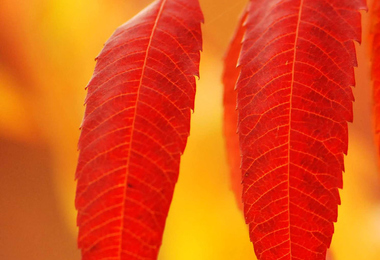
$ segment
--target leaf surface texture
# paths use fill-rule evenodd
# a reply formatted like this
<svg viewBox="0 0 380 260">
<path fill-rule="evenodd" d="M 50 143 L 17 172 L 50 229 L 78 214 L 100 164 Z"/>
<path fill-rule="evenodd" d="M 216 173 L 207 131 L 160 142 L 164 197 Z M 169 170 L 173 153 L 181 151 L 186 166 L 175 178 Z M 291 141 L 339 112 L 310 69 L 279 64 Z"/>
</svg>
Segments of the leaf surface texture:
<svg viewBox="0 0 380 260">
<path fill-rule="evenodd" d="M 342 172 L 344 168 L 344 156 L 347 152 L 348 140 L 347 121 L 352 122 L 352 106 L 353 96 L 351 87 L 355 85 L 353 66 L 357 66 L 354 41 L 360 41 L 361 33 L 360 9 L 366 9 L 365 0 L 271 0 L 265 1 L 251 0 L 248 12 L 245 35 L 239 60 L 241 71 L 237 84 L 238 130 L 242 157 L 243 191 L 244 213 L 256 254 L 260 260 L 313 259 L 325 259 L 327 249 L 330 245 L 334 229 L 333 222 L 337 221 L 337 207 L 340 202 L 338 188 L 342 188 Z"/>
<path fill-rule="evenodd" d="M 200 24 L 204 20 L 197 0 L 160 0 L 154 2 L 139 14 L 117 29 L 107 42 L 99 55 L 93 76 L 87 87 L 86 108 L 79 143 L 80 152 L 76 175 L 78 181 L 77 186 L 76 206 L 78 210 L 77 223 L 79 227 L 78 243 L 84 260 L 97 259 L 156 259 L 161 241 L 167 215 L 178 176 L 180 157 L 185 148 L 190 126 L 190 115 L 194 105 L 195 87 L 195 76 L 199 76 L 199 64 L 202 41 Z"/>
</svg>

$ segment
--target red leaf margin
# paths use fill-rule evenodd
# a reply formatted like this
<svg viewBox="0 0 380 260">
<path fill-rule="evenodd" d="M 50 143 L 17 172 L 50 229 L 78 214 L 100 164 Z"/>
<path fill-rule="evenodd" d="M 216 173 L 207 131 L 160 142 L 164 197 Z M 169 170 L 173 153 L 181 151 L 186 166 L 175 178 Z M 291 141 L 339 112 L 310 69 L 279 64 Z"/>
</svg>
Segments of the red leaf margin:
<svg viewBox="0 0 380 260">
<path fill-rule="evenodd" d="M 230 43 L 224 58 L 224 65 L 222 79 L 224 87 L 223 100 L 224 113 L 223 128 L 225 138 L 228 164 L 229 164 L 231 184 L 231 188 L 234 193 L 237 204 L 240 209 L 243 210 L 242 195 L 242 176 L 240 166 L 241 159 L 240 152 L 239 141 L 237 131 L 238 115 L 236 109 L 236 100 L 237 98 L 235 90 L 235 86 L 241 70 L 237 67 L 237 63 L 240 53 L 241 45 L 245 31 L 244 23 L 247 16 L 247 6 L 243 11 L 243 12 L 239 20 L 237 29 Z"/>
<path fill-rule="evenodd" d="M 325 1 L 318 0 L 260 1 L 251 0 L 246 25 L 246 32 L 239 60 L 241 71 L 237 84 L 238 128 L 242 159 L 244 213 L 256 254 L 260 260 L 267 259 L 325 259 L 326 251 L 330 244 L 334 228 L 333 224 L 337 219 L 337 206 L 340 202 L 338 188 L 342 188 L 343 154 L 347 153 L 348 134 L 347 129 L 347 121 L 352 121 L 352 105 L 353 97 L 351 86 L 355 85 L 353 67 L 357 65 L 353 40 L 360 42 L 361 31 L 359 10 L 366 10 L 365 0 L 346 1 L 333 0 Z"/>
<path fill-rule="evenodd" d="M 99 55 L 93 76 L 87 87 L 86 107 L 78 146 L 80 151 L 76 173 L 77 185 L 76 206 L 78 210 L 77 223 L 79 227 L 78 244 L 82 251 L 82 259 L 156 259 L 160 245 L 167 215 L 178 176 L 180 157 L 185 148 L 190 126 L 190 115 L 194 105 L 195 87 L 195 76 L 199 76 L 199 64 L 202 41 L 200 24 L 203 20 L 203 15 L 197 0 L 157 0 L 129 21 L 117 29 L 107 42 Z"/>
</svg>

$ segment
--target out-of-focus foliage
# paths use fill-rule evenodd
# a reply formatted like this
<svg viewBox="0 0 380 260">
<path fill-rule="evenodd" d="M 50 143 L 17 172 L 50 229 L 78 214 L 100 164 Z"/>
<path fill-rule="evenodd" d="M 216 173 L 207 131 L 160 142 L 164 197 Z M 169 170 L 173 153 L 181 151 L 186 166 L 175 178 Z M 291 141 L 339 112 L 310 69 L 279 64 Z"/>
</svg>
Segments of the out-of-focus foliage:
<svg viewBox="0 0 380 260">
<path fill-rule="evenodd" d="M 74 175 L 78 155 L 76 150 L 80 124 L 84 109 L 85 86 L 90 78 L 95 64 L 94 59 L 114 30 L 148 4 L 151 0 L 64 0 L 0 0 L 0 209 L 0 228 L 1 232 L 0 259 L 59 260 L 80 260 L 80 254 L 76 247 L 76 233 L 74 201 L 75 188 Z M 229 178 L 222 136 L 222 111 L 221 60 L 236 23 L 239 14 L 245 4 L 246 0 L 200 0 L 205 15 L 204 36 L 204 49 L 201 59 L 201 78 L 198 82 L 195 108 L 189 141 L 182 159 L 180 176 L 167 222 L 160 259 L 170 260 L 203 259 L 255 259 L 243 218 L 229 189 Z M 358 47 L 359 63 L 354 108 L 354 124 L 350 124 L 349 155 L 345 158 L 344 188 L 341 192 L 342 202 L 332 244 L 332 252 L 336 260 L 364 259 L 373 260 L 380 259 L 380 184 L 372 133 L 370 85 L 367 33 L 368 35 L 368 15 L 363 13 L 363 45 Z"/>
</svg>

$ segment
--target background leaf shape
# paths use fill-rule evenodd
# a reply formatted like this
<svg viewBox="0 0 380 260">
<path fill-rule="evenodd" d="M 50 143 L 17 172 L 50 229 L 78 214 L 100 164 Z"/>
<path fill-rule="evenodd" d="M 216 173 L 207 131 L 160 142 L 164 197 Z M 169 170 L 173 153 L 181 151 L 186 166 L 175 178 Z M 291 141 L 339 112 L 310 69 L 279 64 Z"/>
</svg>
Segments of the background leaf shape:
<svg viewBox="0 0 380 260">
<path fill-rule="evenodd" d="M 245 8 L 242 15 L 239 20 L 237 29 L 231 41 L 226 53 L 224 60 L 224 69 L 222 78 L 224 87 L 223 99 L 224 111 L 224 116 L 223 127 L 226 144 L 226 149 L 228 154 L 227 158 L 230 170 L 231 178 L 231 187 L 235 195 L 238 207 L 242 209 L 242 177 L 240 167 L 240 161 L 241 163 L 239 143 L 237 132 L 237 125 L 238 115 L 236 109 L 236 96 L 235 87 L 240 71 L 237 67 L 237 63 L 241 48 L 241 44 L 245 31 L 243 24 L 247 16 L 247 8 Z"/>
<path fill-rule="evenodd" d="M 375 117 L 375 121 L 376 141 L 379 152 L 380 144 L 380 140 L 379 136 L 380 132 L 380 1 L 374 0 L 371 11 L 372 35 L 373 39 L 372 40 L 372 70 L 373 88 L 375 108 L 374 107 Z"/>
<path fill-rule="evenodd" d="M 98 58 L 93 77 L 88 85 L 88 93 L 86 99 L 86 109 L 79 144 L 80 153 L 76 176 L 78 180 L 76 202 L 78 213 L 77 221 L 79 228 L 78 244 L 82 251 L 82 259 L 156 259 L 161 241 L 166 218 L 178 176 L 180 157 L 184 150 L 189 133 L 191 108 L 193 109 L 195 90 L 195 80 L 194 75 L 198 76 L 200 53 L 202 43 L 200 25 L 203 19 L 198 1 L 178 0 L 163 0 L 156 1 L 139 14 L 117 29 L 105 45 Z"/>
<path fill-rule="evenodd" d="M 354 41 L 360 41 L 361 29 L 359 9 L 366 9 L 365 1 L 317 0 L 271 0 L 267 1 L 251 1 L 246 26 L 246 32 L 239 61 L 241 72 L 237 83 L 239 120 L 238 130 L 242 154 L 243 189 L 244 211 L 250 234 L 258 259 L 325 259 L 327 249 L 330 245 L 334 228 L 333 224 L 337 219 L 337 206 L 340 202 L 338 188 L 342 188 L 343 154 L 347 153 L 348 138 L 347 129 L 347 121 L 352 121 L 352 106 L 353 96 L 351 86 L 355 85 L 353 66 L 357 65 L 355 53 Z"/>
</svg>

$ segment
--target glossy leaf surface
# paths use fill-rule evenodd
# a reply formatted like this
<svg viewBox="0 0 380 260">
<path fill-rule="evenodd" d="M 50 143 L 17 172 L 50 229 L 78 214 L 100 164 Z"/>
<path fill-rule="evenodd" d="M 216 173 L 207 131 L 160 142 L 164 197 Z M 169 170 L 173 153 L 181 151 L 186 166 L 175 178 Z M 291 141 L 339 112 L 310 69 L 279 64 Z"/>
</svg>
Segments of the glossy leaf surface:
<svg viewBox="0 0 380 260">
<path fill-rule="evenodd" d="M 353 67 L 357 65 L 354 41 L 360 41 L 361 33 L 360 14 L 357 10 L 366 9 L 365 1 L 357 0 L 272 0 L 264 1 L 252 0 L 248 12 L 246 31 L 239 60 L 241 71 L 237 84 L 238 129 L 242 156 L 243 190 L 244 213 L 256 254 L 260 260 L 289 259 L 324 259 L 334 231 L 333 222 L 337 221 L 337 207 L 340 202 L 338 188 L 342 188 L 342 172 L 344 168 L 344 156 L 347 152 L 348 140 L 347 121 L 352 121 L 352 101 L 354 100 L 351 87 L 355 84 Z"/>
<path fill-rule="evenodd" d="M 153 3 L 139 14 L 117 29 L 108 41 L 98 57 L 93 77 L 89 83 L 86 101 L 86 109 L 79 144 L 80 153 L 76 176 L 78 180 L 76 202 L 78 213 L 77 221 L 79 228 L 78 244 L 82 251 L 82 259 L 156 259 L 161 241 L 167 215 L 178 176 L 180 157 L 185 148 L 190 126 L 190 115 L 194 105 L 195 85 L 195 78 L 199 73 L 199 62 L 202 43 L 200 25 L 203 17 L 197 0 L 160 0 Z"/>
</svg>

